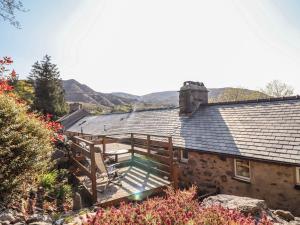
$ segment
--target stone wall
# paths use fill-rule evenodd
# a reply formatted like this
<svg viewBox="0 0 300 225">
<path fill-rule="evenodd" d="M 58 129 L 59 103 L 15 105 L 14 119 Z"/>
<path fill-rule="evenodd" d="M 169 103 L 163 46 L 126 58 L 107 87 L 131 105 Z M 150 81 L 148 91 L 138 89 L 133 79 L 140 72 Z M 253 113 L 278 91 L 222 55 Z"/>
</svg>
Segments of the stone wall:
<svg viewBox="0 0 300 225">
<path fill-rule="evenodd" d="M 196 184 L 201 191 L 205 192 L 215 190 L 215 188 L 219 188 L 221 193 L 234 195 L 251 197 L 265 200 L 270 208 L 277 209 L 282 209 L 289 210 L 299 217 L 300 213 L 300 190 L 295 190 L 295 167 L 254 161 L 250 161 L 251 173 L 251 182 L 249 183 L 235 179 L 234 176 L 234 159 L 230 157 L 227 157 L 210 154 L 205 154 L 194 152 L 189 152 L 189 158 L 188 163 L 180 163 L 179 168 L 179 179 L 181 185 L 187 185 Z"/>
</svg>

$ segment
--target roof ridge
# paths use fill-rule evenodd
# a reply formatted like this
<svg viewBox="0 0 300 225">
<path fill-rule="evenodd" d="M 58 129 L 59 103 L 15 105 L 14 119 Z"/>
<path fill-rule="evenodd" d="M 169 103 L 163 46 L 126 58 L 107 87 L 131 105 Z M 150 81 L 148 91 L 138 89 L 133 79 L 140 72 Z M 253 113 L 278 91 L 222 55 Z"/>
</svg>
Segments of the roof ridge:
<svg viewBox="0 0 300 225">
<path fill-rule="evenodd" d="M 158 108 L 142 109 L 134 110 L 127 112 L 110 112 L 102 114 L 98 114 L 101 115 L 112 115 L 125 114 L 129 114 L 137 112 L 153 111 L 171 110 L 173 109 L 177 109 L 180 107 L 176 106 L 177 107 L 173 106 L 175 107 L 170 107 Z"/>
<path fill-rule="evenodd" d="M 275 97 L 265 98 L 249 100 L 233 101 L 217 102 L 213 102 L 205 104 L 206 105 L 210 106 L 215 105 L 224 105 L 237 104 L 254 103 L 272 102 L 283 101 L 296 100 L 300 100 L 300 95 L 294 95 L 296 96 L 279 97 Z"/>
<path fill-rule="evenodd" d="M 90 112 L 85 109 L 79 109 L 71 113 L 65 115 L 61 117 L 56 121 L 59 122 L 60 122 L 68 118 L 69 118 L 74 115 L 80 112 L 84 111 L 88 113 Z"/>
</svg>

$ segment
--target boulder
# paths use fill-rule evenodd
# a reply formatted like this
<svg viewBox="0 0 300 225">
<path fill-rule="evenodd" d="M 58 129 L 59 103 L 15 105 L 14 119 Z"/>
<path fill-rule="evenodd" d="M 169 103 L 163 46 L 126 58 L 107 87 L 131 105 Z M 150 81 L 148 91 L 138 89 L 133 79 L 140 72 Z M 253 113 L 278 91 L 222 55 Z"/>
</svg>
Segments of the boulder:
<svg viewBox="0 0 300 225">
<path fill-rule="evenodd" d="M 282 219 L 289 222 L 295 220 L 295 218 L 292 214 L 291 212 L 282 210 L 275 210 L 273 213 Z"/>
<path fill-rule="evenodd" d="M 80 210 L 82 207 L 82 200 L 81 196 L 77 191 L 74 195 L 73 202 L 73 210 Z"/>
<path fill-rule="evenodd" d="M 237 210 L 241 212 L 246 215 L 250 214 L 250 215 L 254 216 L 258 216 L 262 214 L 261 213 L 266 211 L 267 210 L 267 206 L 264 200 L 255 199 L 246 197 L 232 196 L 234 195 L 217 194 L 219 195 L 211 196 L 203 200 L 202 205 L 205 207 L 209 207 L 215 205 L 219 205 L 225 208 Z"/>
<path fill-rule="evenodd" d="M 12 210 L 5 210 L 4 212 L 0 213 L 0 222 L 3 223 L 5 223 L 2 221 L 8 221 L 9 223 L 15 220 L 14 214 Z"/>
<path fill-rule="evenodd" d="M 62 218 L 57 220 L 53 223 L 56 225 L 62 225 L 64 223 L 64 219 Z"/>
<path fill-rule="evenodd" d="M 298 221 L 292 221 L 288 223 L 286 224 L 288 225 L 300 225 L 300 222 Z"/>
<path fill-rule="evenodd" d="M 48 224 L 52 224 L 52 220 L 50 216 L 45 214 L 34 214 L 32 215 L 28 218 L 26 222 L 29 224 L 36 223 L 36 222 L 39 223 L 43 222 L 47 224 L 50 223 Z"/>
<path fill-rule="evenodd" d="M 37 222 L 29 223 L 29 225 L 52 225 L 52 223 L 51 223 L 40 221 Z"/>
<path fill-rule="evenodd" d="M 55 160 L 65 157 L 65 152 L 61 150 L 57 149 L 52 153 L 51 159 L 52 157 L 52 160 Z"/>
</svg>

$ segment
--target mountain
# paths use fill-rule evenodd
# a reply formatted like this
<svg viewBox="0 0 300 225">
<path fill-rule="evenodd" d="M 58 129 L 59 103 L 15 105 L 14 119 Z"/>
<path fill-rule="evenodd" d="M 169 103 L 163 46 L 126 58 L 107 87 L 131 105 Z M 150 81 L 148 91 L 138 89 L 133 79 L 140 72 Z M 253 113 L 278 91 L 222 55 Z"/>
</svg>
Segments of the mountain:
<svg viewBox="0 0 300 225">
<path fill-rule="evenodd" d="M 153 104 L 161 104 L 178 106 L 179 96 L 179 92 L 175 91 L 166 91 L 162 92 L 157 92 L 148 94 L 141 96 L 141 101 L 146 103 Z"/>
<path fill-rule="evenodd" d="M 179 92 L 177 91 L 166 91 L 162 92 L 156 92 L 148 94 L 141 96 L 140 101 L 151 104 L 158 104 L 165 105 L 178 106 L 179 102 Z M 211 88 L 213 89 L 209 89 L 209 99 L 215 99 L 223 93 L 225 93 L 224 92 L 226 88 Z"/>
<path fill-rule="evenodd" d="M 118 97 L 130 99 L 134 100 L 139 101 L 141 100 L 141 96 L 139 96 L 135 95 L 122 92 L 112 92 L 111 94 Z"/>
<path fill-rule="evenodd" d="M 73 79 L 69 79 L 71 80 L 65 80 L 63 81 L 63 85 L 65 92 L 65 97 L 68 102 L 79 102 L 98 105 L 108 107 L 112 107 L 116 105 L 120 105 L 131 104 L 136 100 L 119 96 L 116 95 L 97 92 L 90 88 L 86 85 L 82 84 L 77 81 Z"/>
<path fill-rule="evenodd" d="M 139 109 L 143 109 L 167 107 L 177 107 L 179 102 L 179 91 L 170 91 L 156 92 L 140 96 L 122 92 L 105 93 L 97 92 L 92 89 L 86 85 L 82 84 L 72 78 L 71 80 L 64 80 L 63 85 L 65 92 L 65 97 L 68 102 L 79 102 L 83 103 L 90 108 L 95 108 L 96 106 L 98 111 L 103 111 L 103 109 L 110 111 L 124 111 L 129 110 L 132 108 Z M 209 102 L 222 101 L 243 100 L 261 98 L 269 97 L 260 92 L 241 88 L 213 88 L 209 89 Z"/>
</svg>

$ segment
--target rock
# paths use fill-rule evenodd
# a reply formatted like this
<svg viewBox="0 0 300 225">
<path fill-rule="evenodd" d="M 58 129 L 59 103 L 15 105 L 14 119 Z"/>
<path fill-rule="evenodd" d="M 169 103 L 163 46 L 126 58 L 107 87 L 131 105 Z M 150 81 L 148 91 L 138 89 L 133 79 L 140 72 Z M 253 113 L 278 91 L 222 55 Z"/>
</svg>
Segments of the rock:
<svg viewBox="0 0 300 225">
<path fill-rule="evenodd" d="M 12 210 L 7 210 L 5 211 L 0 214 L 0 222 L 3 223 L 3 221 L 8 221 L 9 223 L 15 220 L 15 218 Z"/>
<path fill-rule="evenodd" d="M 293 220 L 293 221 L 288 222 L 283 220 L 282 222 L 277 224 L 275 222 L 274 225 L 280 225 L 278 224 L 283 225 L 281 224 L 286 225 L 300 225 L 300 222 L 298 221 Z"/>
<path fill-rule="evenodd" d="M 62 225 L 64 223 L 64 219 L 62 218 L 57 220 L 56 220 L 54 224 L 57 225 Z"/>
<path fill-rule="evenodd" d="M 82 207 L 82 202 L 81 195 L 77 192 L 76 192 L 73 199 L 73 210 L 80 210 Z"/>
<path fill-rule="evenodd" d="M 25 219 L 22 215 L 22 217 L 15 217 L 17 218 L 13 221 L 12 222 L 13 224 L 17 224 L 20 223 L 25 224 Z"/>
<path fill-rule="evenodd" d="M 211 196 L 203 200 L 202 205 L 205 207 L 209 207 L 215 205 L 219 205 L 225 208 L 232 209 L 240 211 L 246 215 L 250 214 L 253 216 L 257 216 L 261 215 L 261 213 L 266 211 L 267 207 L 265 201 L 263 200 L 256 199 L 252 198 L 235 196 L 231 195 L 219 194 L 220 195 Z"/>
<path fill-rule="evenodd" d="M 29 223 L 31 225 L 52 225 L 52 223 L 45 222 L 41 221 L 37 222 Z"/>
<path fill-rule="evenodd" d="M 77 217 L 73 219 L 72 224 L 81 225 L 83 224 L 83 220 L 79 217 Z"/>
<path fill-rule="evenodd" d="M 30 224 L 37 222 L 43 222 L 52 224 L 52 220 L 50 216 L 45 214 L 46 215 L 38 214 L 34 214 L 28 218 L 26 222 Z"/>
<path fill-rule="evenodd" d="M 0 221 L 1 223 L 1 225 L 9 225 L 10 223 L 10 221 Z"/>
<path fill-rule="evenodd" d="M 298 221 L 292 221 L 286 224 L 290 225 L 300 225 L 300 222 Z"/>
<path fill-rule="evenodd" d="M 296 218 L 290 213 L 292 212 L 281 210 L 276 210 L 275 209 L 274 214 L 278 216 L 284 220 L 289 222 L 294 220 Z"/>
<path fill-rule="evenodd" d="M 65 152 L 61 150 L 57 149 L 56 149 L 53 153 L 51 157 L 53 161 L 54 160 L 59 159 L 65 157 Z"/>
</svg>

